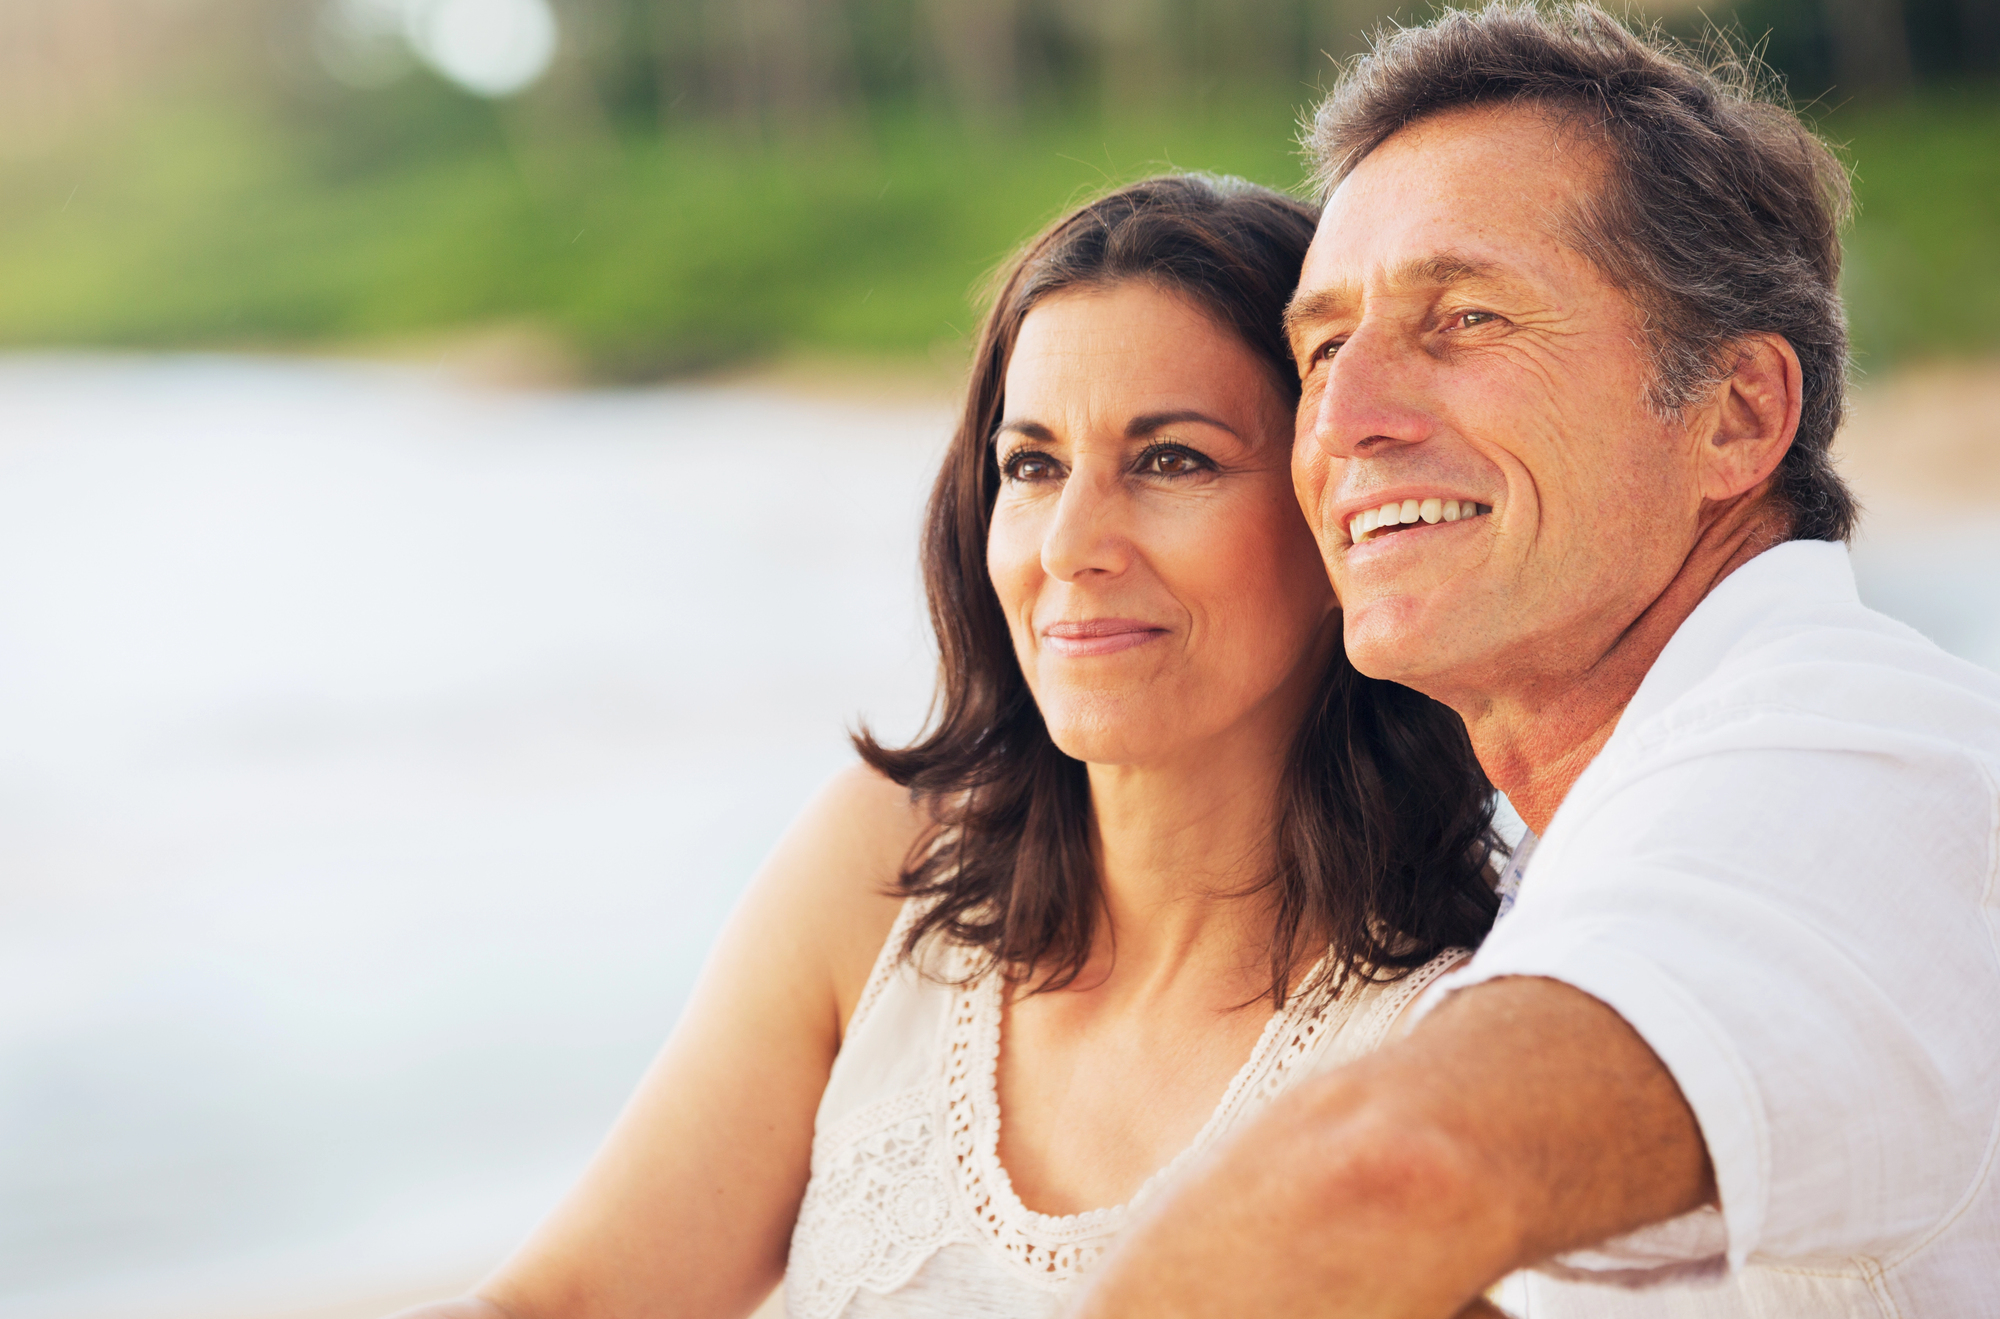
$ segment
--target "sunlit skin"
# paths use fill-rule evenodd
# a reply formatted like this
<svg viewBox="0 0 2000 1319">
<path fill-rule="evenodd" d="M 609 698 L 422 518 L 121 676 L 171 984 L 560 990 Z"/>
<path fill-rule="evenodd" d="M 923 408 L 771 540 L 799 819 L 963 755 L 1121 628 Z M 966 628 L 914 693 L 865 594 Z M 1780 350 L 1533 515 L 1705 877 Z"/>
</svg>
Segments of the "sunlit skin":
<svg viewBox="0 0 2000 1319">
<path fill-rule="evenodd" d="M 1798 357 L 1781 336 L 1755 333 L 1728 348 L 1709 392 L 1671 418 L 1647 407 L 1652 375 L 1641 309 L 1569 243 L 1572 208 L 1596 196 L 1611 165 L 1599 143 L 1530 106 L 1448 112 L 1417 121 L 1368 154 L 1329 199 L 1287 322 L 1304 385 L 1293 457 L 1297 490 L 1343 605 L 1347 650 L 1360 670 L 1426 691 L 1463 715 L 1482 763 L 1531 826 L 1543 830 L 1680 624 L 1723 577 L 1789 534 L 1789 515 L 1771 497 L 1772 475 L 1796 432 L 1802 396 Z M 1699 1129 L 1673 1078 L 1633 1029 L 1605 1005 L 1564 983 L 1503 978 L 1452 995 L 1403 1040 L 1290 1090 L 1163 1198 L 1102 1264 L 1071 1319 L 1227 1316 L 1435 1319 L 1492 1312 L 1478 1295 L 1505 1273 L 1713 1202 L 1714 1182 Z M 1489 513 L 1351 537 L 1353 515 L 1397 499 L 1490 506 Z"/>
<path fill-rule="evenodd" d="M 1282 766 L 1316 679 L 1338 643 L 1334 598 L 1290 486 L 1291 409 L 1266 363 L 1189 301 L 1142 282 L 1068 291 L 1046 300 L 1027 315 L 1009 365 L 994 458 L 1004 481 L 991 518 L 987 565 L 1028 683 L 1057 746 L 1087 764 L 1106 917 L 1091 964 L 1070 989 L 1011 998 L 1001 1059 L 1002 1160 L 1026 1205 L 1062 1214 L 1118 1204 L 1197 1135 L 1267 1019 L 1267 905 L 1237 896 L 1266 866 Z"/>
<path fill-rule="evenodd" d="M 1259 358 L 1182 297 L 1130 282 L 1107 292 L 1071 291 L 1044 302 L 1027 316 L 1008 368 L 1005 411 L 994 450 L 1003 484 L 992 514 L 987 563 L 1026 679 L 1058 747 L 1092 766 L 1094 784 L 1215 755 L 1217 740 L 1254 739 L 1261 753 L 1290 737 L 1336 607 L 1309 530 L 1297 517 L 1289 470 L 1291 413 Z M 1069 636 L 1111 628 L 1109 636 Z"/>
<path fill-rule="evenodd" d="M 1533 826 L 1542 829 L 1573 778 L 1597 751 L 1671 631 L 1721 576 L 1786 535 L 1785 516 L 1766 499 L 1769 477 L 1797 425 L 1797 356 L 1777 335 L 1748 342 L 1729 386 L 1676 417 L 1643 406 L 1653 379 L 1639 308 L 1565 238 L 1565 218 L 1600 187 L 1606 162 L 1595 143 L 1531 109 L 1442 114 L 1398 135 L 1371 154 L 1329 201 L 1288 321 L 1303 383 L 1294 461 L 1297 489 L 1344 607 L 1347 650 L 1361 671 L 1417 687 L 1465 717 L 1484 766 Z M 1391 499 L 1438 495 L 1491 505 L 1490 516 L 1414 527 L 1351 544 L 1352 516 Z"/>
</svg>

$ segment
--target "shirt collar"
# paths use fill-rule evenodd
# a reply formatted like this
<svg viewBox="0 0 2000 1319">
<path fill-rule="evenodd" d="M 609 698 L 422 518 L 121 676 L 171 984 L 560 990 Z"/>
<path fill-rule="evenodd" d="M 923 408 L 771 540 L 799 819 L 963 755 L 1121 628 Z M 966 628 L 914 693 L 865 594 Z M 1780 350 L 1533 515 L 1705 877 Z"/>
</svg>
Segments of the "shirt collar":
<svg viewBox="0 0 2000 1319">
<path fill-rule="evenodd" d="M 1618 728 L 1637 727 L 1672 704 L 1719 669 L 1731 653 L 1752 635 L 1825 604 L 1858 604 L 1858 594 L 1846 545 L 1837 542 L 1789 541 L 1762 552 L 1733 571 L 1711 590 L 1682 623 L 1654 663 L 1618 722 Z"/>
<path fill-rule="evenodd" d="M 1494 887 L 1500 901 L 1495 921 L 1509 913 L 1517 900 L 1523 874 L 1540 839 L 1532 829 L 1524 829 L 1522 836 L 1513 846 L 1509 861 Z"/>
</svg>

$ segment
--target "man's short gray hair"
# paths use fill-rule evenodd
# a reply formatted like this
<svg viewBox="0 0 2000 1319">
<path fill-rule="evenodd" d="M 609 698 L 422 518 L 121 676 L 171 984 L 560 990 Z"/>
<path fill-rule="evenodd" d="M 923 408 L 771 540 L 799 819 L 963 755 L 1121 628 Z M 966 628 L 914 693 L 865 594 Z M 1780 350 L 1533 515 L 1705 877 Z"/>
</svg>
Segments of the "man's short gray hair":
<svg viewBox="0 0 2000 1319">
<path fill-rule="evenodd" d="M 1637 34 L 1591 3 L 1551 7 L 1504 0 L 1475 11 L 1453 11 L 1419 27 L 1387 29 L 1368 54 L 1347 67 L 1306 131 L 1323 198 L 1370 152 L 1402 128 L 1441 111 L 1487 105 L 1536 104 L 1599 136 L 1612 154 L 1612 171 L 1600 196 L 1573 219 L 1569 240 L 1636 301 L 1644 317 L 1656 376 L 1650 404 L 1670 416 L 1706 394 L 1733 368 L 1732 349 L 1750 333 L 1781 333 L 1799 354 L 1804 404 L 1796 438 L 1778 470 L 1777 495 L 1789 508 L 1794 539 L 1840 541 L 1851 536 L 1858 507 L 1831 462 L 1831 442 L 1842 419 L 1848 359 L 1846 321 L 1838 293 L 1840 228 L 1851 206 L 1847 174 L 1828 148 L 1776 95 L 1775 81 L 1756 58 L 1717 36 L 1700 56 L 1651 29 Z"/>
</svg>

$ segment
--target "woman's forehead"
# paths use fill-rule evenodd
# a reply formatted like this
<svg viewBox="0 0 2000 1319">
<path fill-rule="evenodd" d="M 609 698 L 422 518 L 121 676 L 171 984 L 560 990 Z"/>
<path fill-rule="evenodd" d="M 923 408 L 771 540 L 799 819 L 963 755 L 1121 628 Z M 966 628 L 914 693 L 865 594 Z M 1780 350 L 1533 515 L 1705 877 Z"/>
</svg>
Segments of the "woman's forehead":
<svg viewBox="0 0 2000 1319">
<path fill-rule="evenodd" d="M 1006 413 L 1011 416 L 1026 408 L 1077 406 L 1093 401 L 1121 400 L 1146 412 L 1201 406 L 1193 401 L 1171 402 L 1169 398 L 1231 400 L 1238 406 L 1261 406 L 1272 386 L 1260 355 L 1189 297 L 1143 284 L 1130 283 L 1107 290 L 1068 290 L 1037 305 L 1024 319 L 1006 371 Z"/>
</svg>

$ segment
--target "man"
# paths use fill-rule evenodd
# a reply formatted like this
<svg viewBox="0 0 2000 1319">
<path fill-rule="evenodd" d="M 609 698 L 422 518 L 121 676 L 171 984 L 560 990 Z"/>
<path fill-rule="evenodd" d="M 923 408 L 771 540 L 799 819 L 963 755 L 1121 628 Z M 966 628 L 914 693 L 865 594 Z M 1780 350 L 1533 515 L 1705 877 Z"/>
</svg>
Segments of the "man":
<svg viewBox="0 0 2000 1319">
<path fill-rule="evenodd" d="M 1332 93 L 1313 131 L 1328 202 L 1288 322 L 1304 383 L 1294 475 L 1344 607 L 1347 648 L 1362 671 L 1408 683 L 1460 711 L 1484 766 L 1540 838 L 1490 939 L 1403 1041 L 1296 1090 L 1213 1155 L 1107 1261 L 1078 1316 L 1436 1316 L 1492 1312 L 1479 1297 L 1502 1275 L 1530 1266 L 1530 1316 L 2000 1316 L 2000 682 L 1858 604 L 1843 545 L 1855 511 L 1827 456 L 1842 406 L 1846 338 L 1836 290 L 1845 177 L 1796 118 L 1759 98 L 1743 66 L 1710 70 L 1584 6 L 1553 12 L 1496 6 L 1390 34 Z"/>
</svg>

